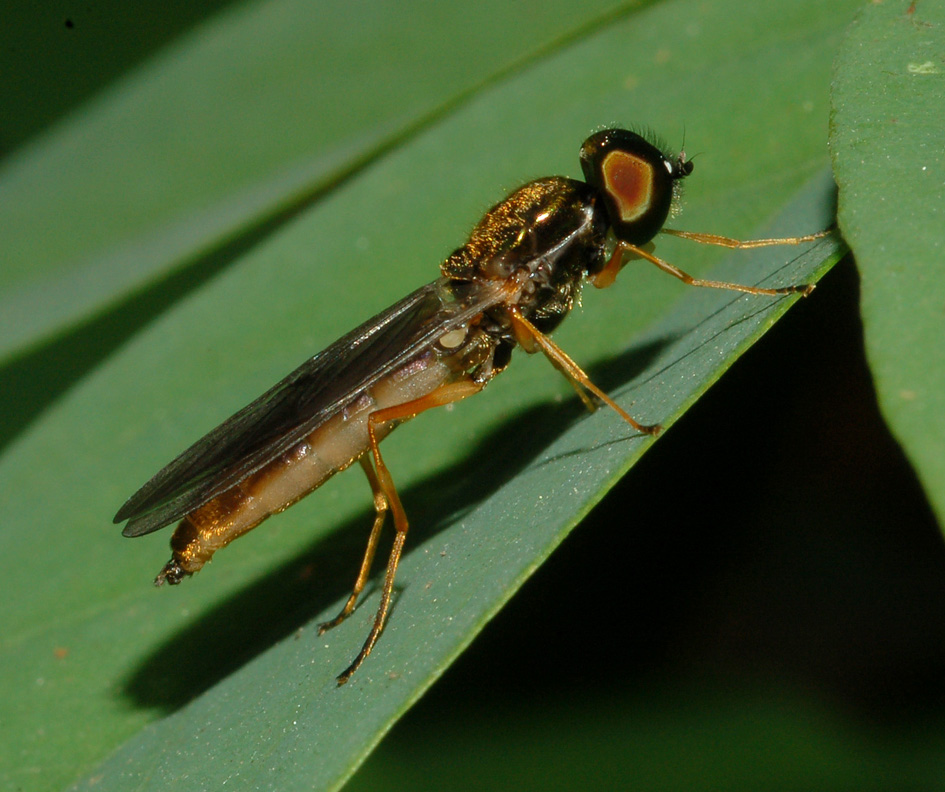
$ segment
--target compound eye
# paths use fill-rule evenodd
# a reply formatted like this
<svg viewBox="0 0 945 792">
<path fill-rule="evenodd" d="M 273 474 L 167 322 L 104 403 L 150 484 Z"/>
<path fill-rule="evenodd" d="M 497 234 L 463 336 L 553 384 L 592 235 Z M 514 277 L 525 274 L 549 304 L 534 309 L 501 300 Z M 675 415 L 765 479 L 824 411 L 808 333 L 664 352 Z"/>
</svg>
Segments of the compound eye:
<svg viewBox="0 0 945 792">
<path fill-rule="evenodd" d="M 634 223 L 646 214 L 653 205 L 655 189 L 653 167 L 650 161 L 628 151 L 614 150 L 604 156 L 601 163 L 602 186 L 612 201 L 616 216 L 612 219 L 624 223 Z"/>
<path fill-rule="evenodd" d="M 595 134 L 586 140 L 581 151 L 581 162 L 587 183 L 597 191 L 610 225 L 617 239 L 635 245 L 645 244 L 659 232 L 668 217 L 674 197 L 674 183 L 691 173 L 691 164 L 681 159 L 678 166 L 657 147 L 638 134 L 623 129 L 611 129 Z"/>
</svg>

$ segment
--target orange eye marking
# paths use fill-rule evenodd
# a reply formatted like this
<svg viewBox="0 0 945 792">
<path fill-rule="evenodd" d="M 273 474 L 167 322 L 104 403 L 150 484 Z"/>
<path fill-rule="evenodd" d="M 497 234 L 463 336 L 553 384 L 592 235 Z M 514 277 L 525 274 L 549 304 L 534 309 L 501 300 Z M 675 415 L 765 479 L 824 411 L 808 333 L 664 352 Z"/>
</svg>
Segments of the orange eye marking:
<svg viewBox="0 0 945 792">
<path fill-rule="evenodd" d="M 616 150 L 606 155 L 602 163 L 603 186 L 616 203 L 619 210 L 620 218 L 623 222 L 631 222 L 644 214 L 652 202 L 654 181 L 651 165 L 641 158 L 628 152 Z"/>
</svg>

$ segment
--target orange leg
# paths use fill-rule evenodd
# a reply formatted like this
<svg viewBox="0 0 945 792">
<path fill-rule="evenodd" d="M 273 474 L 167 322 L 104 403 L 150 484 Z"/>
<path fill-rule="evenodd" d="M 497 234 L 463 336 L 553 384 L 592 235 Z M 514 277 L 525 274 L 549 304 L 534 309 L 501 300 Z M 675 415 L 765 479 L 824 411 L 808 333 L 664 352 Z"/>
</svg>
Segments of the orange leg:
<svg viewBox="0 0 945 792">
<path fill-rule="evenodd" d="M 812 234 L 794 237 L 760 239 L 754 240 L 739 240 L 719 235 L 695 232 L 683 231 L 663 228 L 660 232 L 666 234 L 707 244 L 725 247 L 733 249 L 749 249 L 772 246 L 785 245 L 795 245 L 818 240 L 832 234 L 831 229 Z"/>
<path fill-rule="evenodd" d="M 366 456 L 362 456 L 359 461 L 367 477 L 372 490 L 376 514 L 358 576 L 354 585 L 352 592 L 340 613 L 332 620 L 322 623 L 318 629 L 318 634 L 322 635 L 328 630 L 338 625 L 352 613 L 358 597 L 367 581 L 376 551 L 382 527 L 389 509 L 388 501 L 378 480 L 373 467 Z"/>
<path fill-rule="evenodd" d="M 584 393 L 583 397 L 586 404 L 593 404 L 586 395 L 587 390 L 614 410 L 636 430 L 647 434 L 658 435 L 663 428 L 658 425 L 644 425 L 635 420 L 595 385 L 581 368 L 559 347 L 523 316 L 517 308 L 513 308 L 511 312 L 512 318 L 512 329 L 517 341 L 528 351 L 541 350 L 549 360 L 569 381 L 580 393 Z"/>
<path fill-rule="evenodd" d="M 337 678 L 338 685 L 344 684 L 370 654 L 383 630 L 389 612 L 396 572 L 402 553 L 409 525 L 393 480 L 381 455 L 376 434 L 378 426 L 393 421 L 409 419 L 429 409 L 458 401 L 481 390 L 484 385 L 467 379 L 440 387 L 423 397 L 371 413 L 368 418 L 368 429 L 370 448 L 374 461 L 374 469 L 370 471 L 370 464 L 365 458 L 362 463 L 374 493 L 376 516 L 367 547 L 355 585 L 343 609 L 335 619 L 320 626 L 319 634 L 337 625 L 353 612 L 356 601 L 366 582 L 375 553 L 381 530 L 387 511 L 391 512 L 396 532 L 387 565 L 380 603 L 367 639 L 356 658 Z"/>
<path fill-rule="evenodd" d="M 692 276 L 675 266 L 656 256 L 646 249 L 626 243 L 619 243 L 604 268 L 596 275 L 591 278 L 592 283 L 599 288 L 604 288 L 612 284 L 623 265 L 623 258 L 627 253 L 648 261 L 689 285 L 737 291 L 757 295 L 779 295 L 797 293 L 807 296 L 813 291 L 814 285 L 806 284 L 770 289 L 748 286 L 727 282 L 699 279 Z M 719 235 L 663 229 L 662 233 L 702 243 L 734 249 L 750 249 L 781 245 L 793 245 L 814 241 L 833 233 L 829 230 L 797 237 L 775 238 L 752 240 L 739 240 Z"/>
</svg>

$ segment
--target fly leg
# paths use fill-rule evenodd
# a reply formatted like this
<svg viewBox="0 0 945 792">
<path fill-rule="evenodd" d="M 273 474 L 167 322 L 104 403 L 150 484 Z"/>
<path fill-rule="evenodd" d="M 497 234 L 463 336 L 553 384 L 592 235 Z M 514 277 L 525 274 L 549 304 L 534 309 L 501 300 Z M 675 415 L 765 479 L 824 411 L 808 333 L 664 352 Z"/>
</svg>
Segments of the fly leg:
<svg viewBox="0 0 945 792">
<path fill-rule="evenodd" d="M 807 242 L 812 242 L 830 235 L 833 229 L 825 230 L 811 234 L 793 237 L 773 238 L 749 240 L 741 240 L 714 234 L 676 230 L 663 228 L 660 232 L 666 234 L 695 241 L 701 243 L 725 247 L 733 249 L 749 249 L 772 246 L 801 244 Z"/>
<path fill-rule="evenodd" d="M 358 460 L 367 477 L 372 490 L 376 514 L 358 575 L 351 593 L 343 608 L 335 618 L 320 625 L 318 630 L 320 636 L 346 619 L 353 611 L 358 597 L 367 581 L 376 551 L 380 535 L 389 507 L 388 500 L 379 482 L 372 465 L 365 454 Z"/>
<path fill-rule="evenodd" d="M 779 295 L 799 293 L 806 297 L 814 290 L 814 284 L 803 284 L 777 288 L 760 288 L 728 282 L 695 278 L 677 267 L 654 255 L 650 250 L 627 243 L 620 242 L 609 260 L 602 270 L 591 278 L 592 283 L 599 288 L 604 288 L 614 282 L 616 275 L 624 264 L 624 255 L 629 255 L 644 259 L 652 263 L 662 270 L 690 285 L 736 291 L 756 295 Z M 736 249 L 750 249 L 781 245 L 793 245 L 815 241 L 832 233 L 828 230 L 804 236 L 750 240 L 742 240 L 711 234 L 662 229 L 662 233 L 702 243 Z"/>
<path fill-rule="evenodd" d="M 339 686 L 345 683 L 369 655 L 383 630 L 389 612 L 396 572 L 402 553 L 409 524 L 391 475 L 381 455 L 376 434 L 378 427 L 389 422 L 407 420 L 429 409 L 458 401 L 480 391 L 485 384 L 468 379 L 438 387 L 423 397 L 371 413 L 368 418 L 368 429 L 370 449 L 374 462 L 374 475 L 369 475 L 374 492 L 377 514 L 369 542 L 353 592 L 338 618 L 321 626 L 320 633 L 343 620 L 353 610 L 355 601 L 366 580 L 374 554 L 386 511 L 391 512 L 396 533 L 388 560 L 380 602 L 369 634 L 357 657 L 336 679 Z M 384 506 L 383 513 L 379 505 L 383 500 Z"/>
<path fill-rule="evenodd" d="M 629 424 L 635 429 L 646 434 L 658 435 L 663 428 L 658 425 L 644 425 L 634 419 L 593 383 L 584 371 L 563 350 L 525 318 L 516 307 L 510 311 L 512 319 L 512 329 L 517 341 L 528 353 L 540 349 L 554 366 L 564 375 L 579 392 L 588 391 L 614 410 Z M 590 399 L 584 398 L 586 404 Z"/>
</svg>

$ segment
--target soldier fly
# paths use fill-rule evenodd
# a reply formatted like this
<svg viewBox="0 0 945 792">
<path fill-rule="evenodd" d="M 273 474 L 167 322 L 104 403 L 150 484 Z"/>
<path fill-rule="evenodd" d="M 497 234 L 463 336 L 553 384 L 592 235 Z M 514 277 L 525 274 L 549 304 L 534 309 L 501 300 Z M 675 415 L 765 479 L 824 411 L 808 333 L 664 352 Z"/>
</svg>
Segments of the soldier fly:
<svg viewBox="0 0 945 792">
<path fill-rule="evenodd" d="M 408 519 L 378 445 L 394 427 L 433 407 L 444 406 L 477 393 L 508 366 L 514 348 L 543 353 L 570 382 L 590 410 L 604 402 L 636 431 L 656 436 L 662 427 L 639 423 L 592 383 L 582 369 L 548 337 L 573 308 L 586 280 L 600 289 L 610 285 L 629 258 L 643 259 L 688 284 L 760 295 L 810 294 L 813 284 L 768 289 L 694 278 L 652 253 L 648 244 L 659 232 L 732 249 L 813 241 L 827 232 L 791 238 L 740 241 L 725 237 L 663 228 L 694 165 L 681 153 L 673 157 L 636 132 L 611 128 L 588 137 L 579 154 L 585 181 L 555 176 L 531 181 L 488 210 L 465 243 L 441 263 L 441 275 L 335 342 L 190 447 L 152 478 L 120 508 L 114 522 L 128 521 L 123 536 L 142 536 L 179 520 L 171 541 L 172 556 L 154 582 L 176 584 L 201 569 L 218 550 L 319 487 L 333 475 L 358 461 L 368 477 L 376 513 L 352 592 L 337 617 L 319 626 L 319 635 L 350 616 L 367 581 L 388 511 L 395 530 L 378 609 L 363 648 L 336 680 L 343 685 L 370 654 L 387 621 L 395 577 L 408 531 Z"/>
</svg>

